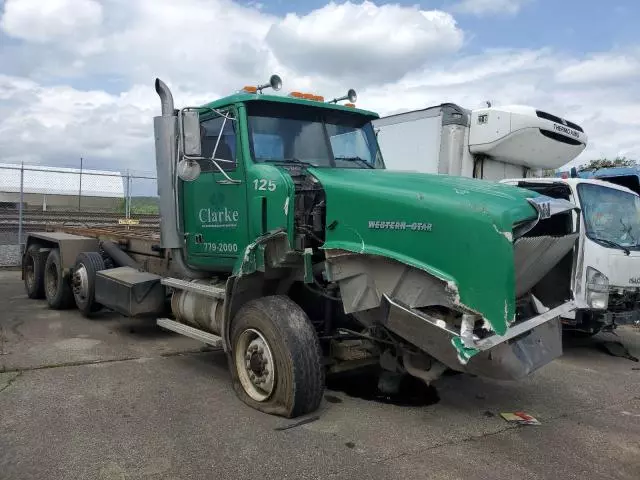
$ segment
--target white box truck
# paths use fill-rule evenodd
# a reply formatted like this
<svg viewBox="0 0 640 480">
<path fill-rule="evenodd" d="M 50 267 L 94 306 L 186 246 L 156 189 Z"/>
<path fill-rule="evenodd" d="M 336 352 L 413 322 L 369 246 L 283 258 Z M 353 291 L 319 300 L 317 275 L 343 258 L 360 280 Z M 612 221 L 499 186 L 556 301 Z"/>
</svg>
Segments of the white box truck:
<svg viewBox="0 0 640 480">
<path fill-rule="evenodd" d="M 603 181 L 575 178 L 548 178 L 540 176 L 544 170 L 556 169 L 576 158 L 586 148 L 587 136 L 579 125 L 552 114 L 528 106 L 514 105 L 469 110 L 455 104 L 447 103 L 432 107 L 384 117 L 374 122 L 378 140 L 387 168 L 485 179 L 490 181 L 513 184 L 553 197 L 569 200 L 580 208 L 580 213 L 571 213 L 571 226 L 561 225 L 563 216 L 557 216 L 556 231 L 544 232 L 550 235 L 559 234 L 561 230 L 572 227 L 580 233 L 574 249 L 554 268 L 538 286 L 554 293 L 559 301 L 571 298 L 578 308 L 563 318 L 564 328 L 589 335 L 624 324 L 640 322 L 640 197 L 629 189 Z"/>
</svg>

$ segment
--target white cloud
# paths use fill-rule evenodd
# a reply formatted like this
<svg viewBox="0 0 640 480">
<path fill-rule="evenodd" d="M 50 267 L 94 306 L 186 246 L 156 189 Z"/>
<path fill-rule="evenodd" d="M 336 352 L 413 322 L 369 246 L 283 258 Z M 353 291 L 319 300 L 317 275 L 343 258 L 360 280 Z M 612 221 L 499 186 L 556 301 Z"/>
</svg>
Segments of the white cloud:
<svg viewBox="0 0 640 480">
<path fill-rule="evenodd" d="M 624 155 L 640 158 L 639 118 L 640 92 L 636 87 L 640 50 L 615 51 L 577 57 L 547 49 L 531 50 L 494 49 L 471 55 L 459 49 L 464 35 L 448 13 L 423 12 L 414 7 L 376 6 L 371 3 L 330 5 L 304 16 L 274 17 L 255 8 L 220 0 L 102 0 L 100 18 L 74 42 L 53 28 L 37 39 L 27 37 L 28 29 L 15 27 L 40 23 L 41 11 L 8 15 L 8 7 L 17 0 L 6 0 L 1 25 L 5 32 L 23 40 L 0 46 L 0 61 L 4 75 L 0 75 L 0 162 L 25 161 L 56 165 L 69 164 L 83 155 L 88 164 L 105 168 L 152 171 L 154 167 L 152 117 L 159 113 L 159 103 L 152 84 L 157 75 L 171 85 L 178 106 L 199 104 L 267 79 L 272 72 L 283 76 L 285 93 L 292 90 L 310 91 L 329 97 L 342 94 L 351 86 L 358 90 L 360 106 L 385 114 L 452 101 L 471 109 L 490 99 L 495 105 L 525 102 L 583 125 L 590 139 L 590 147 L 581 157 Z M 602 70 L 612 71 L 616 83 L 602 78 Z M 71 4 L 71 0 L 51 0 L 56 4 Z"/>
<path fill-rule="evenodd" d="M 88 159 L 91 164 L 109 169 L 149 171 L 154 169 L 152 117 L 159 114 L 159 101 L 152 85 L 133 85 L 128 91 L 115 95 L 99 90 L 79 90 L 66 86 L 43 86 L 33 81 L 0 74 L 0 155 L 0 163 L 19 162 L 68 165 L 82 156 Z M 201 104 L 212 98 L 212 93 L 204 91 L 196 95 L 179 89 L 174 91 L 177 98 L 189 104 Z"/>
<path fill-rule="evenodd" d="M 624 55 L 620 55 L 598 54 L 586 60 L 576 62 L 564 68 L 557 73 L 556 80 L 560 83 L 574 84 L 581 83 L 616 82 L 629 80 L 634 77 L 640 77 L 640 56 Z"/>
<path fill-rule="evenodd" d="M 522 7 L 532 0 L 461 0 L 452 7 L 452 11 L 480 16 L 491 14 L 508 14 L 513 15 L 519 12 Z"/>
<path fill-rule="evenodd" d="M 4 11 L 0 24 L 3 30 L 7 35 L 24 40 L 43 43 L 47 41 L 73 38 L 78 39 L 91 32 L 102 23 L 102 6 L 96 0 L 5 0 Z"/>
<path fill-rule="evenodd" d="M 294 69 L 300 74 L 316 74 L 347 79 L 359 76 L 381 83 L 398 79 L 407 73 L 442 55 L 454 52 L 462 46 L 463 34 L 450 14 L 440 11 L 422 11 L 415 7 L 403 7 L 395 4 L 378 6 L 368 1 L 358 4 L 348 2 L 341 4 L 331 3 L 302 17 L 291 13 L 272 26 L 266 38 L 268 44 L 278 60 Z"/>
</svg>

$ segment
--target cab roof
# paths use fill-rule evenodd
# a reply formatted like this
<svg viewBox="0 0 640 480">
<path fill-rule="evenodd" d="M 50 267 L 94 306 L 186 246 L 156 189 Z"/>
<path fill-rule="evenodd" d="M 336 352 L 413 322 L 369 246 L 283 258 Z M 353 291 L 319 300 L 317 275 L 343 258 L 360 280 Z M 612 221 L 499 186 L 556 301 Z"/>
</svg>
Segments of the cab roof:
<svg viewBox="0 0 640 480">
<path fill-rule="evenodd" d="M 349 107 L 339 104 L 281 95 L 258 94 L 243 92 L 239 92 L 203 105 L 198 108 L 205 109 L 209 108 L 214 109 L 221 108 L 235 104 L 259 101 L 308 106 L 313 107 L 336 111 L 343 111 L 351 113 L 356 113 L 368 117 L 373 120 L 380 117 L 377 113 L 370 111 L 353 107 Z"/>
<path fill-rule="evenodd" d="M 550 177 L 544 177 L 534 178 L 528 177 L 530 178 L 513 178 L 500 180 L 500 183 L 523 182 L 527 182 L 545 184 L 563 183 L 575 187 L 579 184 L 591 184 L 608 187 L 614 189 L 623 191 L 637 195 L 634 191 L 628 188 L 608 181 L 597 179 L 589 179 L 576 177 L 572 178 Z"/>
</svg>

